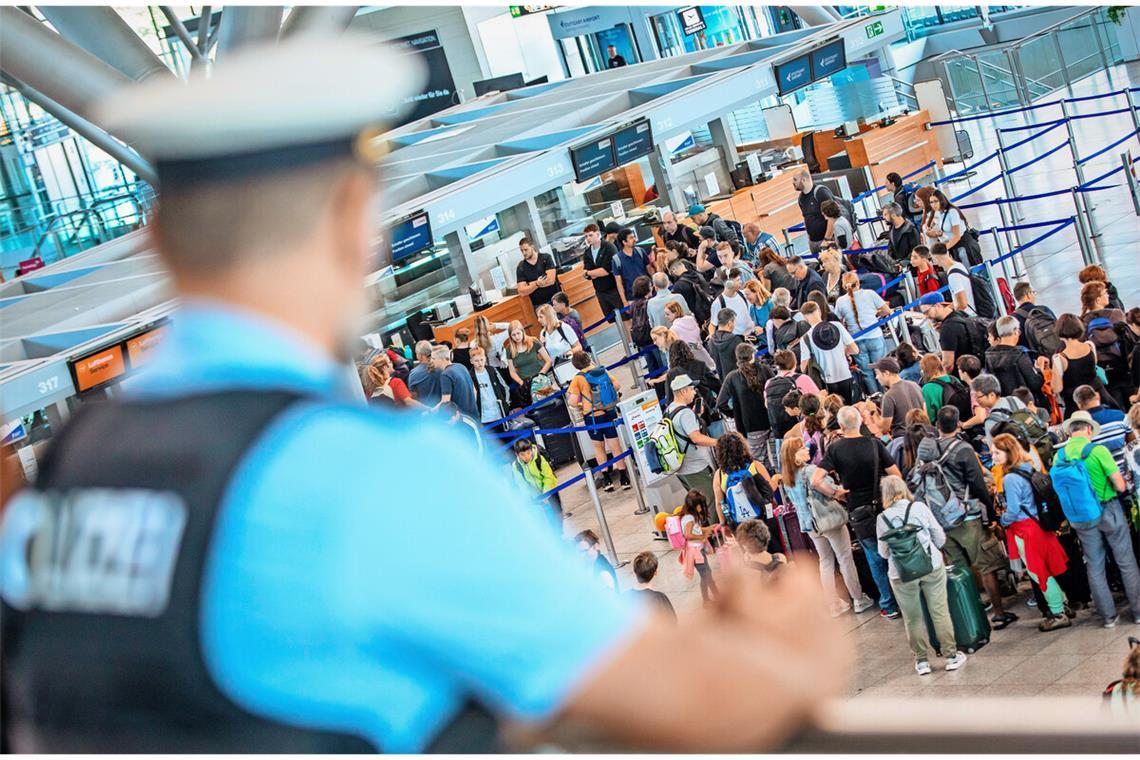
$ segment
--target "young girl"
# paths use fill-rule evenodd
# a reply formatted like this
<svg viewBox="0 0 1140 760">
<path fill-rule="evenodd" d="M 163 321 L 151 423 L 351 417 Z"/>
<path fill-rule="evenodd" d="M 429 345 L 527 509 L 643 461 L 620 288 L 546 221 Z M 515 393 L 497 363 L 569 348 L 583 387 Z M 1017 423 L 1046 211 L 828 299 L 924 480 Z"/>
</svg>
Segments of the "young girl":
<svg viewBox="0 0 1140 760">
<path fill-rule="evenodd" d="M 706 498 L 700 491 L 693 489 L 686 495 L 681 518 L 682 531 L 687 543 L 681 557 L 682 565 L 692 563 L 700 577 L 700 589 L 703 601 L 707 604 L 719 592 L 708 563 L 706 547 L 712 535 L 712 530 L 701 526 L 709 521 L 709 512 Z"/>
</svg>

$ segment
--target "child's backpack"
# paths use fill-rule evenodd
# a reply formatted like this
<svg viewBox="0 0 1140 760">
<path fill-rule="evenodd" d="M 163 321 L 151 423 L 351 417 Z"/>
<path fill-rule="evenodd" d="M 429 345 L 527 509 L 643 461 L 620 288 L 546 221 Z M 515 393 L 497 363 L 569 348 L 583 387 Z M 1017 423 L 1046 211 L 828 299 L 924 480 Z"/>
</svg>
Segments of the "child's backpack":
<svg viewBox="0 0 1140 760">
<path fill-rule="evenodd" d="M 966 515 L 966 507 L 963 499 L 955 492 L 946 475 L 944 466 L 949 457 L 956 451 L 959 445 L 967 445 L 959 441 L 954 441 L 938 460 L 916 463 L 912 469 L 908 481 L 915 499 L 925 503 L 943 528 L 952 528 L 962 523 Z"/>
<path fill-rule="evenodd" d="M 772 496 L 770 487 L 768 487 L 766 496 L 762 487 L 758 487 L 750 468 L 745 468 L 727 474 L 724 484 L 726 515 L 731 528 L 749 519 L 763 519 L 765 514 L 764 505 L 771 502 Z"/>
<path fill-rule="evenodd" d="M 589 399 L 592 413 L 597 414 L 610 411 L 616 408 L 618 401 L 618 393 L 606 369 L 598 367 L 581 373 L 585 378 L 589 387 Z"/>
<path fill-rule="evenodd" d="M 904 582 L 915 580 L 932 572 L 934 568 L 931 556 L 922 545 L 918 535 L 921 530 L 919 526 L 908 524 L 909 515 L 913 502 L 907 504 L 902 522 L 892 522 L 889 518 L 883 517 L 890 529 L 882 534 L 879 540 L 887 544 L 889 552 L 900 578 Z"/>
<path fill-rule="evenodd" d="M 1048 532 L 1060 530 L 1065 520 L 1065 515 L 1049 474 L 1035 470 L 1030 473 L 1015 469 L 1005 473 L 1004 477 L 1015 476 L 1028 481 L 1032 490 L 1037 511 L 1037 521 L 1042 529 Z"/>
<path fill-rule="evenodd" d="M 683 530 L 680 516 L 671 515 L 666 518 L 666 533 L 671 546 L 675 549 L 679 550 L 685 548 L 686 542 Z"/>
<path fill-rule="evenodd" d="M 1093 489 L 1085 462 L 1095 444 L 1089 442 L 1082 450 L 1079 458 L 1070 459 L 1063 447 L 1057 456 L 1057 460 L 1050 470 L 1052 484 L 1059 500 L 1065 516 L 1072 523 L 1087 523 L 1099 521 L 1103 510 L 1100 501 Z"/>
<path fill-rule="evenodd" d="M 675 430 L 673 419 L 684 408 L 678 408 L 666 414 L 655 426 L 643 448 L 646 460 L 651 472 L 655 474 L 669 474 L 675 472 L 681 465 L 684 459 L 685 453 L 681 450 L 677 441 L 678 437 L 685 440 L 687 445 L 692 444 L 685 436 Z"/>
</svg>

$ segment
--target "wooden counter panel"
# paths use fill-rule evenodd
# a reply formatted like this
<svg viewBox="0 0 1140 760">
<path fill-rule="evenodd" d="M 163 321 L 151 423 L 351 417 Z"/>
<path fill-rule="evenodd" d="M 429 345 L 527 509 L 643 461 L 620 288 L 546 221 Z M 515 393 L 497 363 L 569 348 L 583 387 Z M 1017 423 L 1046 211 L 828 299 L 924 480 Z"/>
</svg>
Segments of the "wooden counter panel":
<svg viewBox="0 0 1140 760">
<path fill-rule="evenodd" d="M 707 209 L 725 218 L 731 218 L 743 224 L 755 221 L 766 233 L 775 234 L 802 221 L 799 211 L 797 199 L 798 192 L 791 183 L 795 174 L 806 167 L 802 165 L 795 165 L 784 170 L 771 180 L 739 190 L 729 198 L 706 204 Z M 686 219 L 691 225 L 696 223 Z"/>
<path fill-rule="evenodd" d="M 522 323 L 527 334 L 537 337 L 538 333 L 537 319 L 529 297 L 516 295 L 507 297 L 489 308 L 471 314 L 447 324 L 433 327 L 433 334 L 437 342 L 446 341 L 453 344 L 455 332 L 463 327 L 473 328 L 476 316 L 485 316 L 492 323 L 498 322 L 507 323 L 518 319 Z"/>
<path fill-rule="evenodd" d="M 558 276 L 561 287 L 569 299 L 572 308 L 578 311 L 583 323 L 584 328 L 602 319 L 602 313 L 592 281 L 586 279 L 584 275 L 584 269 L 582 265 L 577 265 L 569 271 Z"/>
</svg>

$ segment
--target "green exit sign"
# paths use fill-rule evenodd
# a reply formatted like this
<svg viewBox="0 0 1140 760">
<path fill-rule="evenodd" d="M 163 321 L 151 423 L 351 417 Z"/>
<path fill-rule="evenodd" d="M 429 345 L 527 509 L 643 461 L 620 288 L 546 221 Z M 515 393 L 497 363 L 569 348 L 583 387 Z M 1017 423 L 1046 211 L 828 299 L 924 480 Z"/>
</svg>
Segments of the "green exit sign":
<svg viewBox="0 0 1140 760">
<path fill-rule="evenodd" d="M 882 21 L 876 21 L 865 26 L 866 37 L 870 39 L 883 34 L 884 33 L 884 29 Z"/>
</svg>

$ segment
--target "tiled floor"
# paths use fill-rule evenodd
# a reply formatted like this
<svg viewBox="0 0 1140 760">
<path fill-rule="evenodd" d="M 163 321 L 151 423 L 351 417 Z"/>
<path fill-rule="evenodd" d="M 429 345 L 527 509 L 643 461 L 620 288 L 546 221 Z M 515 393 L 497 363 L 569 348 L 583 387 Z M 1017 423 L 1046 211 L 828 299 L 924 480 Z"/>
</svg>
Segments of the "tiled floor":
<svg viewBox="0 0 1140 760">
<path fill-rule="evenodd" d="M 1125 623 L 1106 631 L 1089 611 L 1081 612 L 1073 628 L 1051 633 L 1037 632 L 1038 611 L 1025 605 L 1026 592 L 1015 601 L 1007 599 L 1007 607 L 1022 618 L 1006 630 L 994 632 L 990 643 L 975 654 L 961 670 L 947 674 L 935 659 L 936 672 L 922 678 L 915 674 L 901 621 L 882 621 L 874 611 L 859 616 L 849 613 L 842 619 L 857 642 L 858 662 L 851 697 L 873 694 L 901 697 L 952 696 L 1084 696 L 1096 700 L 1106 684 L 1120 677 L 1129 635 L 1140 636 L 1140 626 Z M 661 570 L 654 586 L 668 595 L 681 615 L 700 607 L 697 579 L 687 580 L 681 574 L 676 554 L 666 542 L 653 539 L 650 517 L 633 515 L 636 504 L 632 492 L 600 493 L 606 519 L 620 561 L 629 561 L 642 550 L 652 550 L 659 556 Z M 1140 224 L 1124 186 L 1095 194 L 1095 217 L 1104 233 L 1095 242 L 1105 259 L 1106 268 L 1127 306 L 1140 305 Z M 1030 277 L 1043 301 L 1059 311 L 1080 309 L 1075 274 L 1083 265 L 1074 230 L 1070 228 L 1025 252 Z M 1014 176 L 1019 194 L 1044 192 L 1077 184 L 1068 151 L 1062 151 Z M 1078 153 L 1084 157 L 1134 129 L 1128 113 L 1081 121 L 1077 131 Z M 563 492 L 564 509 L 573 513 L 564 526 L 569 534 L 585 528 L 600 529 L 585 486 L 576 485 Z M 1023 203 L 1024 222 L 1066 218 L 1074 213 L 1070 198 L 1060 197 Z M 1075 87 L 1076 96 L 1108 91 L 1140 82 L 1140 66 L 1116 68 L 1112 88 L 1101 76 L 1084 80 Z M 1119 165 L 1119 153 L 1129 148 L 1140 156 L 1140 139 L 1130 141 L 1088 164 L 1089 179 Z M 1066 137 L 1063 128 L 1018 150 L 1011 161 L 1014 166 L 1044 152 Z M 969 126 L 977 158 L 998 147 L 992 130 L 978 121 Z M 972 222 L 981 230 L 1001 223 L 996 209 L 990 207 L 969 213 Z M 1123 107 L 1121 98 L 1079 104 L 1079 114 Z M 952 196 L 994 175 L 992 162 L 967 182 L 953 183 Z M 970 203 L 1004 196 L 998 182 L 969 197 Z M 618 569 L 623 589 L 633 584 L 629 565 Z M 997 119 L 997 126 L 1016 126 L 1024 123 L 1020 116 Z M 579 472 L 576 464 L 559 473 L 566 480 Z M 1038 112 L 1038 122 L 1059 117 L 1044 109 Z M 618 372 L 626 388 L 633 387 L 625 368 Z M 620 356 L 611 350 L 603 356 L 610 363 Z M 1044 230 L 1027 231 L 1025 242 Z M 1120 174 L 1111 181 L 1121 184 Z"/>
</svg>

